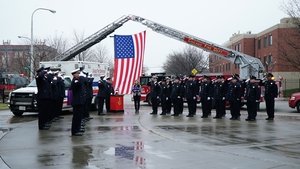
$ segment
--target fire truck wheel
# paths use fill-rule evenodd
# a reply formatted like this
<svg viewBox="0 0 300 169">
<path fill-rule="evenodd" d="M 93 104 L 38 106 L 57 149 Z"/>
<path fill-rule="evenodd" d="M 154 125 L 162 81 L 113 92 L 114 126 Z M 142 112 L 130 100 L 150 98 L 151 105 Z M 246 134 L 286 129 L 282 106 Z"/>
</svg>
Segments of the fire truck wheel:
<svg viewBox="0 0 300 169">
<path fill-rule="evenodd" d="M 24 112 L 18 111 L 13 111 L 12 113 L 16 116 L 22 116 Z"/>
<path fill-rule="evenodd" d="M 300 102 L 298 102 L 296 108 L 297 108 L 297 112 L 300 113 Z"/>
</svg>

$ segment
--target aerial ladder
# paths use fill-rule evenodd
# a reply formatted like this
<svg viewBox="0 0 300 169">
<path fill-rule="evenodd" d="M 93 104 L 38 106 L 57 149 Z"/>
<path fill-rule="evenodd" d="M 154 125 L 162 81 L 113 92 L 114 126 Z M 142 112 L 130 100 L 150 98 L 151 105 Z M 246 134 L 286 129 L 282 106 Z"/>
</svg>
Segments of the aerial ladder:
<svg viewBox="0 0 300 169">
<path fill-rule="evenodd" d="M 163 25 L 141 17 L 133 15 L 125 15 L 92 35 L 85 39 L 68 50 L 59 56 L 58 57 L 62 61 L 66 61 L 71 59 L 78 54 L 104 39 L 110 34 L 120 27 L 125 23 L 130 20 L 140 23 L 150 28 L 154 31 L 169 37 L 175 39 L 204 50 L 205 51 L 212 53 L 235 64 L 239 65 L 240 69 L 240 78 L 247 79 L 251 75 L 261 78 L 262 72 L 264 71 L 264 67 L 260 59 L 245 54 L 216 44 L 210 42 L 192 35 L 177 30 Z"/>
</svg>

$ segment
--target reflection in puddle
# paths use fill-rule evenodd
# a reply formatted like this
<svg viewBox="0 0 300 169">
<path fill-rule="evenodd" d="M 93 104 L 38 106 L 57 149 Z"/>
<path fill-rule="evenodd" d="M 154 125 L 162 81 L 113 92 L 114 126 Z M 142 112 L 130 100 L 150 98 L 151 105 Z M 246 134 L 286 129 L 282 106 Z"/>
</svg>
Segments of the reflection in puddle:
<svg viewBox="0 0 300 169">
<path fill-rule="evenodd" d="M 108 131 L 141 131 L 138 126 L 98 126 L 96 129 L 99 131 L 103 132 Z"/>
<path fill-rule="evenodd" d="M 144 150 L 144 145 L 143 141 L 134 141 L 128 145 L 122 144 L 116 144 L 116 146 L 111 148 L 105 152 L 106 154 L 113 155 L 118 158 L 129 160 L 133 162 L 134 166 L 142 169 L 146 168 L 146 159 L 145 159 L 143 154 Z M 117 162 L 118 164 L 118 161 Z"/>
</svg>

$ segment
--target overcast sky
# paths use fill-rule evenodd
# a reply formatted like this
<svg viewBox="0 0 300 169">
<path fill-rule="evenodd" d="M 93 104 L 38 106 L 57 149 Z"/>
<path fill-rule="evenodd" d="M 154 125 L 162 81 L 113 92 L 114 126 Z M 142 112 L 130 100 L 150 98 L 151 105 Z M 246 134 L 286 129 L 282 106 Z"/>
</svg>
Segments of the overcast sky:
<svg viewBox="0 0 300 169">
<path fill-rule="evenodd" d="M 84 33 L 87 37 L 124 15 L 131 14 L 137 15 L 156 22 L 199 37 L 214 43 L 222 44 L 228 40 L 233 34 L 239 31 L 242 33 L 249 31 L 253 33 L 258 33 L 274 25 L 279 23 L 280 19 L 287 16 L 282 9 L 282 4 L 288 0 L 107 0 L 109 1 L 101 0 L 0 0 L 0 39 L 2 45 L 2 41 L 11 40 L 11 44 L 24 44 L 24 40 L 17 39 L 18 35 L 30 37 L 30 20 L 32 12 L 37 8 L 42 7 L 57 10 L 56 15 L 46 11 L 38 11 L 34 16 L 34 38 L 45 39 L 57 35 L 61 35 L 66 38 L 73 39 L 73 32 Z M 153 69 L 161 66 L 165 62 L 166 56 L 174 51 L 179 51 L 186 46 L 184 43 L 177 41 L 155 32 L 141 24 L 130 21 L 113 33 L 119 35 L 136 33 L 146 30 L 147 34 L 146 40 L 145 65 Z M 113 38 L 107 38 L 100 43 L 108 49 L 110 57 L 113 58 Z"/>
</svg>

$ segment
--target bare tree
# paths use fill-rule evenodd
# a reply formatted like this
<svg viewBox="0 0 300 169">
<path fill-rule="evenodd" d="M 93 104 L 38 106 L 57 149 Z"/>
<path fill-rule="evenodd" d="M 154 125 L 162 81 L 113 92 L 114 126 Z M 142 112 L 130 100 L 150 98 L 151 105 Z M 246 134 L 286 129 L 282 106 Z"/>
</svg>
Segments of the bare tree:
<svg viewBox="0 0 300 169">
<path fill-rule="evenodd" d="M 58 56 L 63 53 L 63 52 L 67 50 L 68 44 L 68 43 L 67 39 L 63 38 L 62 35 L 62 33 L 60 36 L 56 34 L 54 37 L 49 37 L 46 41 L 47 46 L 49 46 L 55 49 L 56 49 L 57 53 L 57 57 Z M 62 58 L 56 58 L 56 57 L 53 59 L 58 60 Z"/>
<path fill-rule="evenodd" d="M 173 74 L 177 75 L 182 74 L 189 75 L 193 69 L 195 69 L 200 72 L 207 69 L 208 67 L 208 59 L 209 58 L 204 55 L 202 50 L 196 48 L 194 47 L 188 46 L 181 52 L 172 52 L 174 53 L 168 55 L 167 57 L 167 61 L 164 63 L 163 68 L 166 72 L 168 74 Z"/>
<path fill-rule="evenodd" d="M 288 2 L 283 5 L 283 9 L 285 13 L 289 15 L 292 19 L 294 24 L 296 24 L 300 30 L 300 1 L 298 0 L 289 0 Z"/>
<path fill-rule="evenodd" d="M 98 44 L 94 46 L 91 50 L 90 55 L 88 55 L 85 59 L 86 61 L 90 61 L 103 63 L 108 61 L 111 62 L 112 62 L 112 59 L 109 58 L 107 53 L 107 48 L 105 48 L 105 46 L 100 45 L 102 44 Z"/>
<path fill-rule="evenodd" d="M 78 55 L 78 60 L 83 61 L 87 60 L 85 59 L 87 58 L 91 57 L 89 56 L 92 55 L 93 51 L 92 53 L 91 48 L 90 48 L 88 49 L 87 49 L 79 54 Z M 74 32 L 74 45 L 78 44 L 79 43 L 85 39 L 84 33 L 83 31 L 80 35 L 78 32 L 74 31 L 73 34 Z"/>
<path fill-rule="evenodd" d="M 281 45 L 278 48 L 280 56 L 279 58 L 284 62 L 280 62 L 282 63 L 286 63 L 288 64 L 282 66 L 287 66 L 295 69 L 296 70 L 300 71 L 300 1 L 298 0 L 289 0 L 285 5 L 284 3 L 283 9 L 287 15 L 288 14 L 291 18 L 291 24 L 293 24 L 295 28 L 295 29 L 288 31 L 282 36 L 283 38 Z"/>
</svg>

